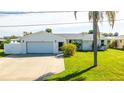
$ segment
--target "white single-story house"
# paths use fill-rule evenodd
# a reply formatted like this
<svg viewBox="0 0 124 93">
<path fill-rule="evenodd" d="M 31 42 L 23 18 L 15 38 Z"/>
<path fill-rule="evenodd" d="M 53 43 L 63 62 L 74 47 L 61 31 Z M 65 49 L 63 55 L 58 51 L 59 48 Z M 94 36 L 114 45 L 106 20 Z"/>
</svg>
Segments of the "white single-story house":
<svg viewBox="0 0 124 93">
<path fill-rule="evenodd" d="M 124 49 L 124 35 L 119 35 L 121 36 L 116 37 L 117 43 L 117 48 L 120 49 Z"/>
<path fill-rule="evenodd" d="M 115 48 L 120 49 L 124 49 L 124 35 L 120 35 L 120 36 L 111 37 L 107 37 L 107 38 L 109 41 L 110 42 L 116 41 L 115 44 L 116 42 L 115 46 L 116 44 Z"/>
<path fill-rule="evenodd" d="M 48 53 L 57 54 L 61 52 L 61 47 L 62 47 L 64 43 L 74 43 L 74 42 L 78 43 L 78 48 L 76 49 L 83 51 L 89 51 L 93 50 L 93 34 L 55 34 L 42 31 L 34 33 L 33 34 L 24 36 L 18 39 L 18 41 L 20 40 L 20 42 L 19 42 L 15 42 L 15 41 L 8 44 L 5 44 L 4 47 L 4 52 L 7 54 L 19 54 L 36 53 Z M 105 50 L 107 47 L 107 39 L 104 37 L 102 35 L 98 41 L 98 49 L 101 50 Z"/>
</svg>

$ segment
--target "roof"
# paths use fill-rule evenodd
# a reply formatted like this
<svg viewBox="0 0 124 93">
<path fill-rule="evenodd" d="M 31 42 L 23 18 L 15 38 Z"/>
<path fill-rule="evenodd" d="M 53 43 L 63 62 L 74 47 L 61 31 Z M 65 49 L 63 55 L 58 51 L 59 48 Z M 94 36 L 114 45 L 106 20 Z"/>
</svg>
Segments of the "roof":
<svg viewBox="0 0 124 93">
<path fill-rule="evenodd" d="M 78 39 L 89 40 L 93 40 L 93 34 L 83 34 L 79 33 L 81 34 L 53 34 L 56 35 L 66 38 L 64 39 Z M 104 38 L 101 34 L 100 39 L 105 39 L 105 36 Z"/>
<path fill-rule="evenodd" d="M 66 39 L 60 36 L 54 35 L 53 33 L 49 33 L 45 31 L 41 31 L 27 35 L 24 36 L 18 39 L 23 39 L 31 37 L 35 35 L 39 35 L 37 36 L 42 35 L 45 36 L 43 35 L 48 35 L 50 37 L 54 37 L 55 39 L 64 40 Z M 49 39 L 47 37 L 44 38 Z M 40 37 L 41 37 L 42 36 L 40 36 Z M 51 38 L 51 40 L 52 40 L 52 39 Z"/>
<path fill-rule="evenodd" d="M 82 39 L 83 35 L 81 34 L 53 34 L 55 35 L 63 37 L 67 39 Z"/>
<path fill-rule="evenodd" d="M 119 35 L 121 36 L 116 37 L 116 39 L 124 39 L 124 35 Z"/>
<path fill-rule="evenodd" d="M 28 35 L 24 36 L 19 39 L 21 39 L 35 34 L 45 33 L 55 36 L 66 39 L 75 39 L 88 40 L 93 40 L 93 34 L 81 34 L 83 33 L 75 34 L 68 34 L 66 33 L 54 34 L 43 31 L 41 31 Z M 101 35 L 100 38 L 101 39 L 107 39 L 105 37 Z"/>
<path fill-rule="evenodd" d="M 113 39 L 117 39 L 115 40 L 120 39 L 124 39 L 124 35 L 121 35 L 119 36 L 107 37 L 107 39 L 110 39 L 108 40 Z"/>
</svg>

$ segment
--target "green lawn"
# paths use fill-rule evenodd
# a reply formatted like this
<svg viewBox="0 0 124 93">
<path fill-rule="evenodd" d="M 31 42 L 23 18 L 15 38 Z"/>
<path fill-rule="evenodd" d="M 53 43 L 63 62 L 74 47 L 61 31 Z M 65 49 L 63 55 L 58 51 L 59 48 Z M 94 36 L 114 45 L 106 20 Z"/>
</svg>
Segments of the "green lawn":
<svg viewBox="0 0 124 93">
<path fill-rule="evenodd" d="M 5 55 L 3 49 L 0 49 L 0 58 L 3 57 L 7 56 L 6 55 L 6 53 Z"/>
<path fill-rule="evenodd" d="M 72 57 L 68 57 L 64 58 L 65 66 L 65 71 L 62 72 L 58 74 L 52 76 L 47 80 L 53 80 L 66 81 L 70 80 L 77 81 L 90 80 L 88 81 L 93 80 L 93 81 L 96 80 L 106 80 L 110 81 L 111 79 L 111 81 L 120 80 L 124 80 L 124 51 L 121 50 L 109 49 L 106 51 L 99 51 L 98 54 L 98 66 L 96 67 L 91 66 L 93 65 L 93 52 L 76 52 L 76 54 Z"/>
</svg>

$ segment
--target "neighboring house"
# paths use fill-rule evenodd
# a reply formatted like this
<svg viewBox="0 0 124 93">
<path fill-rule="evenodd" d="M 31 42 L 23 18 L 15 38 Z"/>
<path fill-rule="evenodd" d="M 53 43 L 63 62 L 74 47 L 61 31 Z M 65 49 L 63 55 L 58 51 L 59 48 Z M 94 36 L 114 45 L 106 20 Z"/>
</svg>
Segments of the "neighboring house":
<svg viewBox="0 0 124 93">
<path fill-rule="evenodd" d="M 119 35 L 121 36 L 108 37 L 107 38 L 108 41 L 111 42 L 115 41 L 116 45 L 116 47 L 114 48 L 120 49 L 124 49 L 124 35 Z"/>
<path fill-rule="evenodd" d="M 121 35 L 115 38 L 117 42 L 117 48 L 120 49 L 124 49 L 124 35 Z"/>
<path fill-rule="evenodd" d="M 115 43 L 113 46 L 113 42 L 115 42 L 115 38 L 118 36 L 110 36 L 106 37 L 107 39 L 108 47 L 110 48 L 114 47 L 113 48 L 117 45 Z"/>
<path fill-rule="evenodd" d="M 64 43 L 76 43 L 78 44 L 78 48 L 76 49 L 83 51 L 89 51 L 93 50 L 93 34 L 54 34 L 41 31 L 41 32 L 34 33 L 30 35 L 24 36 L 18 39 L 20 42 L 13 43 L 7 44 L 4 45 L 4 50 L 6 54 L 18 54 L 35 53 L 50 53 L 57 54 L 61 52 L 61 47 L 62 47 Z M 101 36 L 99 40 L 98 41 L 98 49 L 101 50 L 105 50 L 107 47 L 107 39 L 102 36 Z"/>
</svg>

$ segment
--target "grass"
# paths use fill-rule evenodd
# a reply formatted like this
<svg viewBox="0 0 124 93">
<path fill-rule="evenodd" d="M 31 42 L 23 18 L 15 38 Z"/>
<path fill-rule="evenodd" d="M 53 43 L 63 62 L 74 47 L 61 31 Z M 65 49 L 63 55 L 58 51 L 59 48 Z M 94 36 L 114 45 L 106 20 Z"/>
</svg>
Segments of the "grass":
<svg viewBox="0 0 124 93">
<path fill-rule="evenodd" d="M 65 71 L 62 72 L 58 74 L 52 76 L 47 80 L 64 81 L 86 81 L 84 80 L 93 81 L 113 81 L 124 80 L 124 51 L 122 50 L 109 49 L 106 51 L 99 51 L 98 54 L 98 65 L 97 67 L 93 67 L 93 52 L 76 52 L 75 56 L 69 57 L 64 58 L 65 66 Z"/>
<path fill-rule="evenodd" d="M 4 54 L 4 50 L 2 49 L 0 49 L 0 58 L 3 57 L 7 56 L 7 54 Z"/>
</svg>

